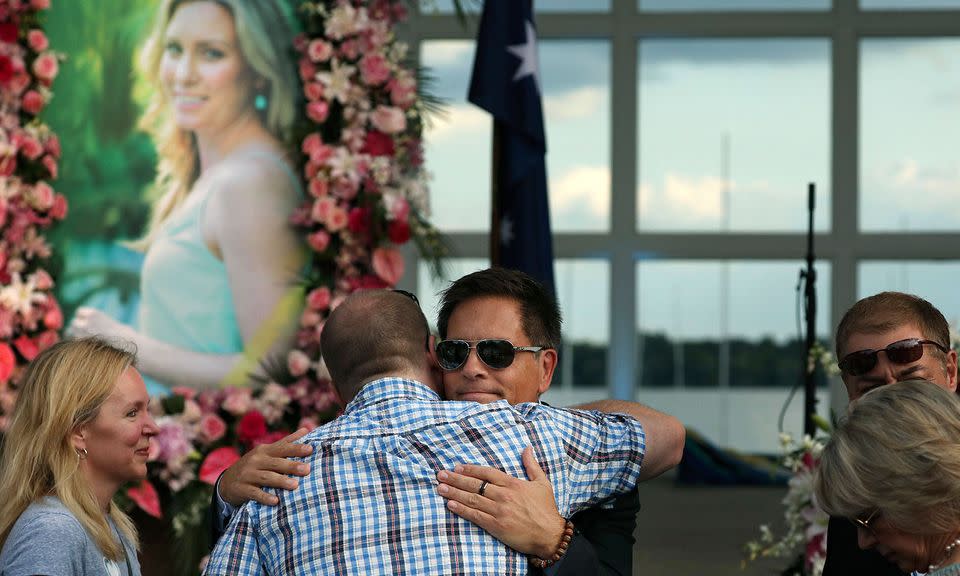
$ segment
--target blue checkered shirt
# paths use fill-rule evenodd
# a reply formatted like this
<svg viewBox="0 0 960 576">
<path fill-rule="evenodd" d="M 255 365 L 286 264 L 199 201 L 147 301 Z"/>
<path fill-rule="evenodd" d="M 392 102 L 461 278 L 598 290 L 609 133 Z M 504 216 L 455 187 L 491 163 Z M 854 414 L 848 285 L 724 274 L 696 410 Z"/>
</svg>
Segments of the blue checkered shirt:
<svg viewBox="0 0 960 576">
<path fill-rule="evenodd" d="M 301 440 L 315 447 L 312 455 L 303 459 L 311 464 L 311 472 L 293 491 L 275 491 L 281 501 L 277 507 L 250 502 L 238 511 L 211 556 L 205 575 L 317 574 L 398 575 L 510 575 L 527 573 L 527 559 L 483 530 L 449 512 L 437 491 L 436 473 L 462 463 L 486 464 L 519 478 L 526 478 L 520 455 L 525 447 L 533 445 L 535 456 L 552 483 L 560 514 L 565 517 L 636 487 L 645 450 L 645 436 L 640 422 L 628 416 L 562 409 L 531 403 L 510 406 L 505 400 L 483 405 L 472 402 L 443 402 L 433 390 L 415 381 L 387 377 L 367 384 L 339 418 L 313 431 Z"/>
</svg>

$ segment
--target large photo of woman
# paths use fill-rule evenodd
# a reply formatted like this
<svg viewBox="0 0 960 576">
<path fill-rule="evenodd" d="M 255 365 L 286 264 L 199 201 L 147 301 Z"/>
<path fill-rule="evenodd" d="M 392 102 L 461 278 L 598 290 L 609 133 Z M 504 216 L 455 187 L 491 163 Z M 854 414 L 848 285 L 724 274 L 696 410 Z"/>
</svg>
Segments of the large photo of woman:
<svg viewBox="0 0 960 576">
<path fill-rule="evenodd" d="M 164 394 L 173 386 L 202 389 L 246 382 L 270 355 L 281 356 L 292 344 L 298 312 L 295 284 L 307 256 L 289 219 L 302 194 L 290 144 L 299 106 L 299 90 L 292 50 L 292 26 L 281 0 L 250 2 L 242 0 L 195 1 L 167 0 L 159 3 L 153 28 L 139 55 L 150 97 L 139 123 L 155 143 L 157 162 L 150 218 L 143 233 L 130 245 L 144 253 L 139 283 L 139 309 L 130 324 L 92 306 L 79 306 L 67 331 L 74 336 L 97 335 L 120 338 L 135 343 L 151 395 Z"/>
</svg>

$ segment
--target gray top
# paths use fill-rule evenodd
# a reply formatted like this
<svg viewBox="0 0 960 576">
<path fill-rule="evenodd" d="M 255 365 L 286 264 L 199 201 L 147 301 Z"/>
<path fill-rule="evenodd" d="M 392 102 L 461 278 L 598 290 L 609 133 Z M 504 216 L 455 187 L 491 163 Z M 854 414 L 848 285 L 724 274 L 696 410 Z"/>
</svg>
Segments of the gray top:
<svg viewBox="0 0 960 576">
<path fill-rule="evenodd" d="M 140 576 L 140 569 L 134 545 L 125 538 L 121 539 L 133 573 L 128 573 L 127 562 L 122 559 L 118 562 L 106 559 L 76 517 L 56 497 L 48 496 L 32 504 L 23 512 L 14 525 L 0 553 L 0 576 L 69 576 L 73 575 L 96 576 Z M 121 538 L 112 520 L 107 521 L 113 529 L 117 538 Z"/>
<path fill-rule="evenodd" d="M 945 566 L 934 571 L 927 573 L 927 576 L 960 576 L 960 564 L 950 564 L 952 565 Z"/>
</svg>

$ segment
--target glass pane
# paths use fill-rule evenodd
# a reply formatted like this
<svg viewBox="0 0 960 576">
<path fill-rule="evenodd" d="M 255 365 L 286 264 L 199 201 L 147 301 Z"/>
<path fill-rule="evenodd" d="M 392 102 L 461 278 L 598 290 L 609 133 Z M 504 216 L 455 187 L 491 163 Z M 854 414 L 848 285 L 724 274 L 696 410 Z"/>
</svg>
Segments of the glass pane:
<svg viewBox="0 0 960 576">
<path fill-rule="evenodd" d="M 957 201 L 960 184 L 960 165 L 956 160 L 955 137 L 960 129 L 960 39 L 866 39 L 861 42 L 860 186 L 862 193 L 859 211 L 860 225 L 863 230 L 900 232 L 960 229 L 960 205 Z"/>
<path fill-rule="evenodd" d="M 603 232 L 609 230 L 611 186 L 610 167 L 610 46 L 608 41 L 542 41 L 540 45 L 547 137 L 547 166 L 552 231 L 565 232 Z M 577 70 L 577 74 L 570 74 L 570 70 Z"/>
<path fill-rule="evenodd" d="M 931 302 L 943 313 L 955 333 L 960 325 L 960 293 L 956 290 L 960 282 L 960 261 L 863 261 L 858 266 L 858 299 L 884 291 L 897 291 L 915 294 Z"/>
<path fill-rule="evenodd" d="M 610 8 L 610 0 L 534 0 L 535 11 L 539 13 L 555 12 L 608 12 Z M 422 0 L 421 5 L 421 12 L 425 14 L 437 13 L 454 13 L 454 5 L 453 0 Z M 461 6 L 469 13 L 479 13 L 483 3 L 473 0 L 460 0 Z"/>
<path fill-rule="evenodd" d="M 459 231 L 488 232 L 490 227 L 490 204 L 492 133 L 490 115 L 466 101 L 474 53 L 474 41 L 429 41 L 421 44 L 421 62 L 435 78 L 433 93 L 446 101 L 445 114 L 435 116 L 425 131 L 425 162 L 433 177 L 429 187 L 433 224 L 443 231 Z"/>
<path fill-rule="evenodd" d="M 601 232 L 609 229 L 610 186 L 610 111 L 610 47 L 607 41 L 542 41 L 539 46 L 548 150 L 547 160 L 552 230 L 556 232 Z M 433 92 L 447 101 L 446 114 L 435 119 L 425 134 L 427 166 L 432 173 L 431 202 L 434 224 L 446 231 L 487 232 L 490 224 L 491 119 L 487 113 L 466 101 L 474 53 L 473 41 L 430 41 L 422 44 L 422 62 L 437 79 Z M 583 73 L 570 74 L 569 69 L 577 69 Z"/>
<path fill-rule="evenodd" d="M 792 386 L 800 378 L 803 335 L 800 331 L 797 288 L 801 263 L 774 261 L 673 261 L 641 261 L 637 267 L 638 311 L 638 364 L 637 385 L 642 388 L 705 388 L 720 387 L 763 388 Z M 830 263 L 817 262 L 817 337 L 827 341 L 832 328 L 829 324 Z"/>
<path fill-rule="evenodd" d="M 960 0 L 860 0 L 861 9 L 868 10 L 915 10 L 938 9 L 953 9 L 960 8 Z"/>
<path fill-rule="evenodd" d="M 563 316 L 563 348 L 560 354 L 560 362 L 552 382 L 552 388 L 587 387 L 607 387 L 607 357 L 609 345 L 609 331 L 610 266 L 607 260 L 582 260 L 564 259 L 556 261 L 555 268 L 557 291 Z"/>
<path fill-rule="evenodd" d="M 803 428 L 803 391 L 799 391 L 788 404 L 789 388 L 801 381 L 803 368 L 802 337 L 798 332 L 798 277 L 802 263 L 786 261 L 641 261 L 637 266 L 638 314 L 638 349 L 637 400 L 674 415 L 715 444 L 747 452 L 777 453 L 780 410 L 784 410 L 784 430 L 797 435 Z M 826 343 L 829 326 L 831 267 L 827 262 L 817 262 L 818 339 Z M 819 373 L 818 413 L 829 418 L 829 404 L 825 377 Z"/>
<path fill-rule="evenodd" d="M 638 227 L 643 230 L 736 231 L 804 231 L 807 224 L 807 183 L 813 181 L 817 187 L 815 229 L 823 231 L 830 229 L 830 48 L 827 39 L 746 39 L 694 40 L 642 40 L 639 45 L 639 185 L 637 191 Z"/>
<path fill-rule="evenodd" d="M 677 11 L 741 11 L 758 10 L 781 11 L 805 11 L 828 10 L 831 6 L 831 0 L 638 0 L 639 10 L 668 12 Z"/>
</svg>

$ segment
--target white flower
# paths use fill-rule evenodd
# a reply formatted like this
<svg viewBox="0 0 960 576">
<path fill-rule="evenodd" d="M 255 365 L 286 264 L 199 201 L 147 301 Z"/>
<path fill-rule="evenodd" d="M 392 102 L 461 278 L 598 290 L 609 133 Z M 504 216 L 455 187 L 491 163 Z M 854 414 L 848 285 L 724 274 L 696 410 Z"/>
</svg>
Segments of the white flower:
<svg viewBox="0 0 960 576">
<path fill-rule="evenodd" d="M 357 68 L 350 66 L 341 64 L 338 59 L 333 59 L 331 63 L 331 72 L 321 72 L 317 74 L 317 78 L 324 86 L 327 95 L 329 99 L 335 99 L 339 101 L 343 104 L 346 104 L 350 95 L 351 85 L 351 78 Z"/>
<path fill-rule="evenodd" d="M 366 8 L 355 9 L 350 3 L 344 3 L 334 9 L 327 20 L 325 26 L 325 31 L 327 37 L 339 40 L 347 36 L 354 34 L 363 30 L 368 26 L 368 20 Z"/>
<path fill-rule="evenodd" d="M 342 178 L 357 183 L 360 179 L 359 166 L 361 159 L 366 158 L 366 155 L 354 155 L 347 149 L 343 147 L 337 147 L 334 152 L 333 156 L 328 160 L 328 165 L 331 169 L 331 175 L 335 178 Z"/>
<path fill-rule="evenodd" d="M 13 274 L 11 279 L 10 284 L 0 289 L 0 305 L 14 312 L 18 312 L 23 316 L 28 316 L 31 312 L 34 306 L 41 305 L 46 302 L 46 295 L 35 290 L 35 279 L 31 274 L 25 283 L 18 272 Z"/>
</svg>

